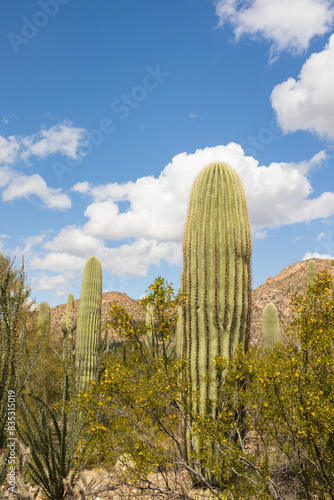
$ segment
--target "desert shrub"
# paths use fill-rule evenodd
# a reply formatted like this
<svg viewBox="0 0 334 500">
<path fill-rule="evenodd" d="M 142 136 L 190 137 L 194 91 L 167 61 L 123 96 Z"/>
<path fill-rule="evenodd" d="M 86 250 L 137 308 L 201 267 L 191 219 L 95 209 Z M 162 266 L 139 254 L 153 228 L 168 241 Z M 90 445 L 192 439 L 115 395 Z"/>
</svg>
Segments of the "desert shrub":
<svg viewBox="0 0 334 500">
<path fill-rule="evenodd" d="M 60 400 L 51 405 L 47 398 L 45 389 L 44 398 L 40 396 L 36 378 L 32 377 L 27 386 L 28 390 L 22 393 L 18 401 L 21 418 L 21 424 L 18 428 L 18 434 L 24 445 L 30 448 L 31 457 L 26 466 L 26 476 L 41 487 L 46 497 L 52 500 L 61 500 L 67 498 L 72 498 L 70 493 L 74 488 L 79 472 L 85 465 L 91 451 L 92 441 L 89 435 L 82 439 L 85 416 L 77 398 L 79 387 L 75 379 L 74 363 L 71 346 L 65 342 L 62 366 L 62 394 Z"/>
<path fill-rule="evenodd" d="M 15 438 L 15 420 L 16 416 L 15 412 L 18 393 L 20 388 L 19 381 L 19 375 L 21 367 L 22 356 L 25 344 L 25 331 L 23 323 L 24 315 L 25 287 L 23 263 L 19 271 L 14 270 L 10 264 L 8 259 L 1 256 L 0 263 L 0 368 L 0 446 L 1 452 L 0 459 L 0 484 L 2 483 L 6 475 L 9 463 L 9 452 L 8 443 L 14 443 L 8 440 Z"/>
<path fill-rule="evenodd" d="M 181 295 L 174 295 L 174 302 L 170 302 L 165 281 L 160 278 L 151 286 L 142 304 L 153 306 L 154 317 L 160 319 L 154 325 L 154 333 L 161 347 L 153 353 L 148 349 L 147 334 L 151 326 L 144 322 L 135 323 L 125 310 L 115 304 L 111 305 L 109 323 L 129 347 L 125 357 L 109 354 L 100 378 L 84 396 L 84 404 L 89 411 L 89 427 L 98 439 L 98 449 L 108 464 L 118 467 L 128 482 L 166 497 L 171 494 L 186 495 L 192 499 L 193 490 L 186 489 L 182 481 L 185 472 L 190 473 L 193 482 L 210 489 L 215 498 L 228 499 L 268 499 L 272 498 L 333 499 L 334 465 L 334 395 L 333 390 L 334 372 L 334 303 L 332 277 L 325 270 L 304 295 L 294 295 L 292 302 L 294 318 L 289 328 L 290 339 L 285 345 L 277 344 L 271 351 L 253 346 L 245 353 L 240 347 L 230 364 L 223 358 L 216 358 L 216 376 L 222 380 L 216 415 L 212 418 L 209 411 L 195 418 L 190 418 L 191 407 L 189 400 L 198 398 L 180 375 L 187 367 L 187 362 L 168 355 L 162 345 L 174 336 L 177 308 L 183 299 Z M 183 433 L 187 426 L 193 438 L 200 442 L 200 453 L 193 457 L 195 466 L 191 469 L 185 459 Z M 221 481 L 209 484 L 202 473 L 203 468 Z"/>
<path fill-rule="evenodd" d="M 253 427 L 260 439 L 262 451 L 268 458 L 271 478 L 278 492 L 290 485 L 298 494 L 298 498 L 318 498 L 323 499 L 334 498 L 334 328 L 334 296 L 333 281 L 328 271 L 319 274 L 313 286 L 309 286 L 305 295 L 294 295 L 292 299 L 294 318 L 289 328 L 290 341 L 284 345 L 276 345 L 274 349 L 257 356 L 253 364 L 254 375 L 248 389 L 248 402 L 247 411 L 249 424 Z"/>
<path fill-rule="evenodd" d="M 217 376 L 225 379 L 216 420 L 205 416 L 194 420 L 189 418 L 189 399 L 196 396 L 180 375 L 187 367 L 186 361 L 176 359 L 173 348 L 178 308 L 184 297 L 181 293 L 175 294 L 170 285 L 159 277 L 150 287 L 147 295 L 142 301 L 143 308 L 152 305 L 155 322 L 135 322 L 125 309 L 116 304 L 110 306 L 109 323 L 117 334 L 117 339 L 124 338 L 128 346 L 126 358 L 113 354 L 109 355 L 100 378 L 83 397 L 85 407 L 89 413 L 90 427 L 98 441 L 98 452 L 108 465 L 116 465 L 122 472 L 122 481 L 126 480 L 140 488 L 154 491 L 167 497 L 171 494 L 190 495 L 187 489 L 192 482 L 183 478 L 190 473 L 200 485 L 215 491 L 215 498 L 250 498 L 254 494 L 268 499 L 267 463 L 265 457 L 250 456 L 245 449 L 247 434 L 244 422 L 245 404 L 245 381 L 249 379 L 250 374 L 241 351 L 229 367 L 224 359 L 216 359 Z M 201 440 L 201 454 L 195 458 L 196 468 L 192 469 L 186 462 L 183 436 L 184 426 L 191 426 L 192 438 Z M 209 484 L 201 473 L 204 467 L 216 473 L 220 472 L 222 484 Z M 218 446 L 214 449 L 207 444 L 215 441 Z M 151 339 L 152 329 L 155 340 L 147 342 L 147 335 Z"/>
</svg>

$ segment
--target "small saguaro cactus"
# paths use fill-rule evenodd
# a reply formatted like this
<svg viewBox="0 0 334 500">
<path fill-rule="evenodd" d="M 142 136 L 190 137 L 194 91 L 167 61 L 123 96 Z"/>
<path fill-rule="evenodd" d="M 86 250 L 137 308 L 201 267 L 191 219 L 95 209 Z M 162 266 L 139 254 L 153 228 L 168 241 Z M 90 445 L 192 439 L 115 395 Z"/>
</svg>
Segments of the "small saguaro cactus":
<svg viewBox="0 0 334 500">
<path fill-rule="evenodd" d="M 71 345 L 72 341 L 72 332 L 76 329 L 77 323 L 77 318 L 76 316 L 73 320 L 73 314 L 74 298 L 72 293 L 71 292 L 68 296 L 67 302 L 66 313 L 66 319 L 62 319 L 61 322 L 61 328 L 63 333 L 66 339 L 68 333 L 70 338 L 69 339 Z"/>
<path fill-rule="evenodd" d="M 100 260 L 96 257 L 92 256 L 86 262 L 83 274 L 82 283 L 77 322 L 76 343 L 76 372 L 79 379 L 79 390 L 85 389 L 91 381 L 93 381 L 97 373 L 100 350 L 101 307 L 102 295 L 102 269 Z"/>
<path fill-rule="evenodd" d="M 263 347 L 269 349 L 273 349 L 274 345 L 280 341 L 280 329 L 277 308 L 273 303 L 268 303 L 265 307 L 263 311 L 263 325 L 262 329 L 263 337 Z"/>
<path fill-rule="evenodd" d="M 216 376 L 215 357 L 222 356 L 228 361 L 232 359 L 239 344 L 247 348 L 250 324 L 250 297 L 251 275 L 250 263 L 251 251 L 251 232 L 246 200 L 242 183 L 238 175 L 232 167 L 224 163 L 211 163 L 200 172 L 195 180 L 191 191 L 183 242 L 183 256 L 184 264 L 181 280 L 181 290 L 186 293 L 186 298 L 179 315 L 177 351 L 188 362 L 187 379 L 194 395 L 191 405 L 192 418 L 209 411 L 212 418 L 216 418 L 221 383 Z M 200 454 L 200 446 L 186 430 L 186 454 L 190 464 L 193 451 Z M 205 475 L 211 478 L 211 472 L 207 471 Z"/>
<path fill-rule="evenodd" d="M 146 318 L 145 323 L 146 329 L 146 333 L 144 337 L 143 342 L 145 347 L 150 353 L 154 354 L 155 351 L 157 347 L 157 339 L 155 335 L 154 318 L 154 308 L 153 304 L 147 304 L 146 311 Z"/>
<path fill-rule="evenodd" d="M 50 306 L 48 302 L 43 302 L 40 306 L 39 311 L 37 327 L 37 334 L 40 339 L 45 335 L 47 338 L 50 334 Z"/>
<path fill-rule="evenodd" d="M 311 260 L 308 262 L 307 277 L 307 286 L 312 286 L 314 283 L 316 279 L 316 270 L 315 261 Z"/>
</svg>

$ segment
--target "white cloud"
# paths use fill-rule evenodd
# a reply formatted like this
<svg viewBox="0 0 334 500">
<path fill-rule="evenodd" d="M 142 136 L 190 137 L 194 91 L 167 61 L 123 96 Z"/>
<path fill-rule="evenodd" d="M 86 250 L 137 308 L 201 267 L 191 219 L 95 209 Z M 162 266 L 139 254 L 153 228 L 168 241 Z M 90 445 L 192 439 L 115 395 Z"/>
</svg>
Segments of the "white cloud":
<svg viewBox="0 0 334 500">
<path fill-rule="evenodd" d="M 310 131 L 319 135 L 328 137 L 334 140 L 334 33 L 330 38 L 329 43 L 322 52 L 312 54 L 303 66 L 297 80 L 291 77 L 283 83 L 276 85 L 271 94 L 271 103 L 277 114 L 277 120 L 279 125 L 285 133 L 299 130 Z"/>
<path fill-rule="evenodd" d="M 43 206 L 46 208 L 61 210 L 67 209 L 71 207 L 71 201 L 68 195 L 61 193 L 61 188 L 55 189 L 47 186 L 46 182 L 40 175 L 36 174 L 29 176 L 21 174 L 23 175 L 17 175 L 12 178 L 9 184 L 4 190 L 2 194 L 2 201 L 10 201 L 23 197 L 27 199 L 32 195 L 36 195 L 43 202 Z"/>
<path fill-rule="evenodd" d="M 85 259 L 80 258 L 64 253 L 56 252 L 58 253 L 51 252 L 43 258 L 37 256 L 33 256 L 29 261 L 29 267 L 32 269 L 44 269 L 55 272 L 76 271 L 82 271 L 84 267 L 85 263 Z"/>
<path fill-rule="evenodd" d="M 21 155 L 22 159 L 27 159 L 31 156 L 36 156 L 40 158 L 44 158 L 53 154 L 59 153 L 72 159 L 76 159 L 79 146 L 87 141 L 84 135 L 85 131 L 84 129 L 69 126 L 63 123 L 64 124 L 57 124 L 49 129 L 43 128 L 36 134 L 22 138 L 21 141 L 23 148 Z"/>
<path fill-rule="evenodd" d="M 31 279 L 31 284 L 33 289 L 47 291 L 55 291 L 55 299 L 64 295 L 64 291 L 71 289 L 72 285 L 72 281 L 77 277 L 72 273 L 68 273 L 60 274 L 55 276 L 51 276 L 45 273 Z"/>
<path fill-rule="evenodd" d="M 87 193 L 89 190 L 89 183 L 86 181 L 82 182 L 79 182 L 72 187 L 72 191 L 74 192 L 78 192 L 82 194 Z"/>
<path fill-rule="evenodd" d="M 83 257 L 91 255 L 99 251 L 99 248 L 102 246 L 101 241 L 91 236 L 84 233 L 81 229 L 74 226 L 65 226 L 53 240 L 47 242 L 42 246 L 46 249 L 59 252 L 66 252 L 77 257 Z"/>
<path fill-rule="evenodd" d="M 334 19 L 334 9 L 332 0 L 217 0 L 216 5 L 216 12 L 219 18 L 219 25 L 222 26 L 228 22 L 232 24 L 237 42 L 244 35 L 257 36 L 268 40 L 271 44 L 271 57 L 273 61 L 283 50 L 299 54 L 307 49 L 312 39 L 316 36 L 323 35 L 329 31 Z"/>
<path fill-rule="evenodd" d="M 6 138 L 0 135 L 0 165 L 10 165 L 14 163 L 19 157 L 20 146 L 20 142 L 18 138 L 11 136 L 6 139 Z"/>
<path fill-rule="evenodd" d="M 84 129 L 73 127 L 65 123 L 60 123 L 48 129 L 42 128 L 38 133 L 23 137 L 18 135 L 6 138 L 0 135 L 0 189 L 4 189 L 2 196 L 2 201 L 11 201 L 20 198 L 28 198 L 33 195 L 39 197 L 42 202 L 44 208 L 63 210 L 71 207 L 71 201 L 68 195 L 61 192 L 61 189 L 55 189 L 48 186 L 43 178 L 39 174 L 29 175 L 24 174 L 18 170 L 18 166 L 21 162 L 25 163 L 32 157 L 36 157 L 40 159 L 58 153 L 69 157 L 74 160 L 78 154 L 78 150 L 86 141 Z"/>
<path fill-rule="evenodd" d="M 13 176 L 15 175 L 15 171 L 12 168 L 8 167 L 0 167 L 0 188 L 2 188 L 6 186 L 10 181 Z"/>
<path fill-rule="evenodd" d="M 83 233 L 100 239 L 116 241 L 128 238 L 143 238 L 161 241 L 181 241 L 190 190 L 197 173 L 207 164 L 213 161 L 225 161 L 233 166 L 239 174 L 243 182 L 247 196 L 250 215 L 253 229 L 261 229 L 299 222 L 306 222 L 334 214 L 334 193 L 324 193 L 317 198 L 311 199 L 312 188 L 308 175 L 310 169 L 321 165 L 326 158 L 324 150 L 310 159 L 297 163 L 273 163 L 268 166 L 260 166 L 254 158 L 245 156 L 241 147 L 233 142 L 226 146 L 220 146 L 198 150 L 193 154 L 182 153 L 174 157 L 157 178 L 152 176 L 140 177 L 137 181 L 120 184 L 115 183 L 96 186 L 85 185 L 84 193 L 94 200 L 86 207 L 85 215 L 89 220 L 82 228 Z M 118 202 L 129 202 L 129 208 L 124 212 L 120 211 Z"/>
<path fill-rule="evenodd" d="M 85 129 L 73 127 L 66 123 L 60 123 L 48 129 L 44 127 L 35 134 L 24 136 L 17 135 L 6 138 L 0 135 L 0 165 L 12 165 L 21 161 L 26 162 L 30 157 L 35 156 L 39 158 L 46 158 L 47 156 L 59 153 L 74 159 L 78 157 L 78 149 L 87 142 L 85 135 Z"/>
<path fill-rule="evenodd" d="M 320 232 L 322 233 L 319 233 L 316 239 L 318 241 L 319 241 L 326 237 L 326 234 L 324 232 Z"/>
<path fill-rule="evenodd" d="M 320 254 L 317 252 L 307 252 L 302 259 L 302 261 L 303 261 L 315 258 L 324 259 L 334 259 L 334 256 L 332 256 L 328 254 Z"/>
</svg>

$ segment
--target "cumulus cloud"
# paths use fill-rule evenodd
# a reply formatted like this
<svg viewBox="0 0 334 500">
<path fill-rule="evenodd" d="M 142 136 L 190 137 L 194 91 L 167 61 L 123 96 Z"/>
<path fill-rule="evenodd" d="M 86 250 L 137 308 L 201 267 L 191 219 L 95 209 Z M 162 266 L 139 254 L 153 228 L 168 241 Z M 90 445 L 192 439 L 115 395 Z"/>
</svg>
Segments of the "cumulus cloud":
<svg viewBox="0 0 334 500">
<path fill-rule="evenodd" d="M 13 176 L 15 175 L 15 171 L 12 168 L 8 167 L 0 167 L 0 188 L 2 188 L 6 186 L 10 181 Z"/>
<path fill-rule="evenodd" d="M 81 271 L 85 264 L 85 259 L 80 258 L 70 254 L 66 253 L 56 252 L 58 253 L 51 252 L 43 258 L 38 256 L 34 256 L 30 259 L 29 264 L 30 268 L 35 269 L 44 269 L 55 272 L 76 271 Z"/>
<path fill-rule="evenodd" d="M 307 49 L 312 39 L 316 36 L 323 35 L 329 31 L 334 19 L 334 8 L 332 0 L 281 0 L 277 1 L 269 0 L 217 0 L 216 5 L 216 12 L 219 18 L 219 25 L 222 26 L 227 23 L 232 24 L 237 42 L 244 35 L 256 36 L 268 40 L 271 44 L 271 59 L 274 60 L 283 50 L 298 54 Z"/>
<path fill-rule="evenodd" d="M 194 154 L 180 153 L 163 169 L 158 177 L 145 176 L 123 184 L 113 183 L 94 185 L 87 182 L 76 184 L 72 189 L 88 201 L 85 213 L 88 222 L 80 226 L 69 225 L 61 229 L 55 236 L 44 239 L 39 251 L 30 261 L 31 268 L 63 273 L 82 270 L 85 259 L 94 254 L 100 258 L 104 271 L 119 276 L 146 276 L 150 265 L 160 266 L 163 261 L 173 265 L 182 265 L 182 240 L 189 196 L 192 184 L 196 176 L 204 166 L 213 161 L 224 161 L 233 166 L 241 178 L 245 189 L 254 238 L 269 238 L 269 228 L 298 223 L 306 223 L 312 220 L 325 218 L 334 214 L 334 193 L 328 192 L 313 198 L 310 174 L 314 168 L 319 168 L 327 158 L 323 150 L 307 160 L 296 163 L 272 163 L 268 166 L 260 165 L 257 160 L 245 154 L 241 146 L 236 143 L 198 150 Z"/>
<path fill-rule="evenodd" d="M 312 54 L 303 66 L 297 80 L 291 77 L 286 81 L 275 86 L 271 95 L 271 103 L 277 114 L 277 121 L 279 125 L 285 133 L 299 130 L 310 131 L 319 135 L 334 139 L 334 35 L 332 35 L 328 44 L 322 52 Z"/>
<path fill-rule="evenodd" d="M 43 202 L 43 207 L 52 209 L 63 210 L 71 207 L 71 200 L 68 195 L 61 193 L 61 188 L 55 189 L 48 187 L 44 179 L 38 174 L 28 176 L 26 175 L 15 175 L 10 181 L 9 185 L 4 190 L 2 194 L 2 201 L 11 201 L 22 197 L 27 199 L 32 195 L 36 195 Z"/>
<path fill-rule="evenodd" d="M 231 143 L 226 146 L 220 146 L 198 150 L 193 154 L 182 153 L 174 157 L 161 173 L 159 177 L 147 176 L 123 184 L 113 183 L 102 185 L 85 185 L 85 194 L 92 198 L 92 202 L 86 207 L 85 216 L 89 219 L 82 229 L 85 234 L 98 238 L 115 241 L 127 238 L 144 238 L 162 241 L 181 241 L 190 190 L 195 177 L 204 166 L 213 161 L 225 161 L 233 166 L 240 176 L 245 188 L 252 225 L 255 230 L 299 222 L 304 222 L 331 215 L 334 211 L 334 193 L 324 193 L 317 198 L 310 198 L 312 189 L 308 174 L 311 169 L 322 164 L 328 157 L 323 150 L 310 159 L 295 163 L 272 163 L 268 166 L 260 166 L 257 160 L 245 154 L 240 145 Z M 119 202 L 128 202 L 129 206 L 125 212 L 120 210 Z"/>
<path fill-rule="evenodd" d="M 24 136 L 17 135 L 6 138 L 0 135 L 0 165 L 12 165 L 21 161 L 27 161 L 30 157 L 35 156 L 39 158 L 45 158 L 50 155 L 58 153 L 69 157 L 72 159 L 77 159 L 78 149 L 87 142 L 85 135 L 85 129 L 73 127 L 66 123 L 60 123 L 48 129 L 44 127 L 35 134 Z"/>
<path fill-rule="evenodd" d="M 98 252 L 101 245 L 101 240 L 99 240 L 90 235 L 86 234 L 79 228 L 73 225 L 71 226 L 67 226 L 62 229 L 54 239 L 45 243 L 44 248 L 53 251 L 62 252 L 66 252 L 76 257 L 84 257 Z"/>
<path fill-rule="evenodd" d="M 2 195 L 2 201 L 12 201 L 19 198 L 28 198 L 31 196 L 37 196 L 42 202 L 42 207 L 59 210 L 64 210 L 71 207 L 71 201 L 68 195 L 61 192 L 61 189 L 56 189 L 49 187 L 43 178 L 39 174 L 30 175 L 24 174 L 18 170 L 21 163 L 25 164 L 30 158 L 34 157 L 41 159 L 58 153 L 73 159 L 77 158 L 78 150 L 86 141 L 84 129 L 73 127 L 65 123 L 60 123 L 48 129 L 42 128 L 38 133 L 27 136 L 11 136 L 6 138 L 0 135 L 0 189 L 4 189 Z"/>
<path fill-rule="evenodd" d="M 72 282 L 75 277 L 72 273 L 68 273 L 60 274 L 53 276 L 46 273 L 38 276 L 31 279 L 31 284 L 33 288 L 37 290 L 50 291 L 55 291 L 55 299 L 64 295 L 64 290 L 68 290 L 71 289 Z"/>
</svg>

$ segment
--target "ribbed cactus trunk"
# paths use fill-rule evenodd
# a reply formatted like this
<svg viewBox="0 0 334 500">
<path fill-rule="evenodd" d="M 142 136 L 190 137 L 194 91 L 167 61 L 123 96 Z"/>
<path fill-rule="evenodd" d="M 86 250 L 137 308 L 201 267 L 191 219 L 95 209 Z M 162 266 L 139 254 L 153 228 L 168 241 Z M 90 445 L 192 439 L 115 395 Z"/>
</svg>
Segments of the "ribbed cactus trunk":
<svg viewBox="0 0 334 500">
<path fill-rule="evenodd" d="M 48 341 L 50 334 L 50 306 L 48 302 L 43 302 L 40 306 L 39 311 L 37 327 L 37 334 L 39 339 L 41 339 L 45 334 L 45 337 Z"/>
<path fill-rule="evenodd" d="M 96 375 L 100 350 L 101 307 L 102 295 L 102 269 L 101 264 L 98 258 L 93 256 L 88 259 L 85 265 L 82 281 L 82 284 L 77 322 L 76 345 L 76 370 L 77 376 L 80 376 L 79 385 L 80 390 L 87 388 L 88 384 L 93 381 Z"/>
<path fill-rule="evenodd" d="M 184 265 L 181 280 L 181 289 L 188 293 L 177 329 L 178 352 L 188 360 L 188 381 L 192 389 L 192 394 L 198 394 L 200 398 L 193 398 L 191 406 L 191 415 L 204 414 L 208 411 L 215 419 L 221 382 L 216 377 L 213 357 L 222 356 L 229 360 L 234 356 L 238 343 L 246 347 L 248 342 L 250 322 L 250 299 L 251 271 L 250 267 L 251 247 L 250 225 L 245 195 L 240 178 L 230 166 L 224 163 L 212 163 L 203 169 L 196 178 L 192 188 L 184 234 L 183 247 Z M 188 431 L 186 437 L 186 452 L 189 462 L 193 448 Z M 199 453 L 198 444 L 195 440 L 195 451 Z"/>
<path fill-rule="evenodd" d="M 265 307 L 263 311 L 263 324 L 262 328 L 263 338 L 263 347 L 269 349 L 273 349 L 274 345 L 280 341 L 280 329 L 278 316 L 278 312 L 276 306 L 272 303 L 268 303 Z"/>
<path fill-rule="evenodd" d="M 314 283 L 316 279 L 316 270 L 315 261 L 311 260 L 308 262 L 307 277 L 307 286 L 312 286 Z"/>
<path fill-rule="evenodd" d="M 154 309 L 153 304 L 148 304 L 146 308 L 146 318 L 145 323 L 146 329 L 146 333 L 143 340 L 144 345 L 150 354 L 155 355 L 158 353 L 158 344 L 157 339 L 155 335 L 154 318 Z"/>
</svg>

